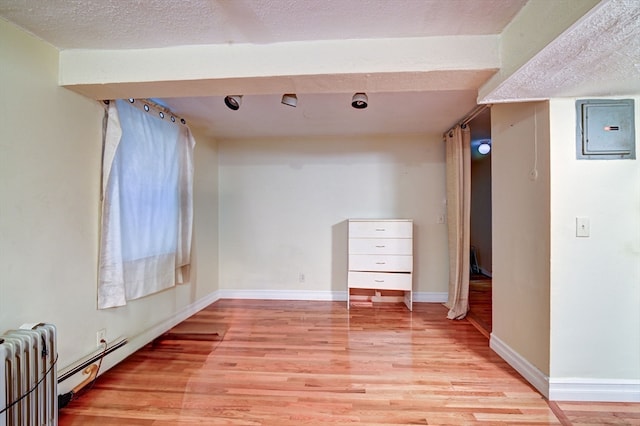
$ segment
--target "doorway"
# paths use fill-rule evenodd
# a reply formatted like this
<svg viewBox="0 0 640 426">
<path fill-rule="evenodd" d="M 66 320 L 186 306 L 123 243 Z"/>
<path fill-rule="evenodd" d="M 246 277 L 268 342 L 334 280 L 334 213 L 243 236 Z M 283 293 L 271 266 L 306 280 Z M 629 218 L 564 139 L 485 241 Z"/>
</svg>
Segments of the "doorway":
<svg viewBox="0 0 640 426">
<path fill-rule="evenodd" d="M 491 200 L 491 109 L 487 108 L 469 123 L 471 134 L 471 198 L 470 221 L 470 264 L 469 300 L 470 310 L 467 317 L 489 336 L 492 329 L 492 223 Z"/>
</svg>

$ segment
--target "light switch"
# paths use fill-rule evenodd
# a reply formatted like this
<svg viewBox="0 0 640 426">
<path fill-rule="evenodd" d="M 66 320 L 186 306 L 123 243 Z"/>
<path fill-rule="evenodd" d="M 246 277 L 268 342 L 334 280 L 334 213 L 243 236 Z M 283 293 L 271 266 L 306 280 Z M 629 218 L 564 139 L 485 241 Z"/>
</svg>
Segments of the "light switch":
<svg viewBox="0 0 640 426">
<path fill-rule="evenodd" d="M 589 218 L 587 217 L 576 217 L 576 237 L 589 237 L 590 235 L 590 227 Z"/>
</svg>

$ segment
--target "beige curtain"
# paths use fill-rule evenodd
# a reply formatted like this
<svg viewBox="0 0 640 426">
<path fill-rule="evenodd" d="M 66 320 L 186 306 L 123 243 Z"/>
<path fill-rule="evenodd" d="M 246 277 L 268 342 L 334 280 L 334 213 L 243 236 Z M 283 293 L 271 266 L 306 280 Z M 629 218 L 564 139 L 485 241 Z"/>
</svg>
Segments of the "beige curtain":
<svg viewBox="0 0 640 426">
<path fill-rule="evenodd" d="M 448 301 L 445 306 L 449 308 L 447 318 L 452 319 L 461 319 L 465 317 L 469 309 L 468 296 L 469 292 L 470 254 L 470 191 L 471 185 L 470 130 L 468 126 L 463 129 L 459 124 L 445 135 L 446 147 L 446 172 L 449 257 L 449 288 Z"/>
</svg>

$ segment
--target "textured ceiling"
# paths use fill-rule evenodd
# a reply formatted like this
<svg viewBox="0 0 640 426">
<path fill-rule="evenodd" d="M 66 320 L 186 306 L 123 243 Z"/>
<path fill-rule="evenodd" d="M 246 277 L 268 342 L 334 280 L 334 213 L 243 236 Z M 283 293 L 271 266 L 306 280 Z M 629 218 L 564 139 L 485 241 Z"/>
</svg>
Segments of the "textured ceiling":
<svg viewBox="0 0 640 426">
<path fill-rule="evenodd" d="M 468 34 L 472 35 L 499 34 L 527 0 L 272 0 L 192 0 L 186 1 L 164 0 L 131 1 L 115 0 L 0 0 L 0 15 L 61 49 L 125 49 L 191 45 L 246 43 L 258 44 L 297 41 L 416 37 Z"/>
<path fill-rule="evenodd" d="M 640 94 L 640 0 L 616 0 L 603 3 L 594 9 L 547 46 L 526 64 L 512 75 L 508 82 L 500 87 L 483 101 L 492 103 L 508 101 L 516 96 L 523 100 L 536 100 L 548 98 L 550 93 L 557 97 L 612 96 Z"/>
<path fill-rule="evenodd" d="M 162 0 L 134 1 L 110 0 L 0 0 L 0 15 L 60 49 L 125 49 L 196 45 L 262 45 L 278 43 L 326 40 L 414 38 L 449 35 L 498 35 L 524 5 L 527 0 L 321 0 L 196 0 L 184 1 Z M 385 89 L 384 93 L 369 92 L 369 109 L 356 111 L 350 107 L 351 97 L 347 86 L 354 84 L 343 78 L 340 93 L 298 93 L 298 108 L 293 108 L 280 104 L 281 94 L 257 92 L 255 85 L 240 83 L 242 89 L 228 89 L 245 94 L 241 110 L 231 111 L 223 105 L 223 96 L 181 97 L 162 98 L 163 103 L 195 125 L 220 138 L 268 137 L 333 134 L 380 134 L 442 132 L 476 105 L 476 88 L 492 75 L 484 71 L 475 78 L 464 77 L 473 85 L 465 84 L 462 90 L 451 90 L 439 80 L 432 80 L 438 90 L 406 87 L 413 85 L 411 75 L 383 76 L 385 84 L 398 87 L 398 93 Z M 326 80 L 320 75 L 311 77 L 317 87 L 336 87 L 336 80 Z M 376 77 L 366 76 L 368 88 L 378 87 Z M 452 72 L 444 81 L 458 79 Z M 155 92 L 146 97 L 160 97 Z"/>
<path fill-rule="evenodd" d="M 215 0 L 174 1 L 170 0 L 123 1 L 115 0 L 0 0 L 0 16 L 60 49 L 69 52 L 161 48 L 172 46 L 251 46 L 255 49 L 280 43 L 309 43 L 321 41 L 386 40 L 405 40 L 444 36 L 498 36 L 526 4 L 526 0 Z M 206 80 L 173 82 L 161 91 L 157 82 L 152 85 L 122 82 L 117 93 L 134 87 L 146 97 L 163 97 L 162 102 L 197 126 L 220 138 L 279 137 L 306 135 L 428 133 L 443 132 L 475 106 L 478 90 L 494 71 L 479 62 L 469 64 L 462 84 L 462 70 L 442 69 L 451 87 L 443 87 L 437 79 L 411 81 L 414 74 L 404 72 L 332 76 L 316 64 L 317 75 L 310 77 L 318 91 L 298 92 L 298 108 L 281 105 L 279 90 L 266 90 L 262 79 L 230 79 L 230 94 L 244 94 L 244 102 L 239 111 L 228 110 L 222 102 L 226 79 L 215 80 L 216 90 L 197 91 Z M 567 95 L 576 96 L 591 94 L 596 86 L 601 94 L 630 93 L 640 70 L 638 49 L 640 0 L 604 0 L 598 13 L 563 34 L 490 94 L 483 102 L 499 102 Z M 359 75 L 368 83 L 369 109 L 356 111 L 350 107 L 351 94 L 362 87 Z M 584 28 L 596 28 L 587 36 L 581 34 Z M 282 75 L 279 83 L 290 81 L 290 76 Z M 336 82 L 342 83 L 340 90 L 331 91 Z M 286 58 L 294 64 L 298 57 Z"/>
</svg>

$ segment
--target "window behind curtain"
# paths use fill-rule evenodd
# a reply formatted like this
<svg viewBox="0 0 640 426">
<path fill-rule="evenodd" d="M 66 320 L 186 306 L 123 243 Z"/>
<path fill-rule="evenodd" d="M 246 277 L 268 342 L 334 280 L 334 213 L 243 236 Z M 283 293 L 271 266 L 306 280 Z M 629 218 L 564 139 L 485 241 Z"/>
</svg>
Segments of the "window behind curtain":
<svg viewBox="0 0 640 426">
<path fill-rule="evenodd" d="M 190 262 L 192 215 L 193 148 L 195 143 L 188 128 L 173 116 L 156 108 L 149 102 L 136 100 L 133 104 L 126 100 L 117 100 L 109 105 L 103 164 L 103 187 L 102 226 L 98 291 L 98 308 L 105 308 L 124 305 L 127 301 L 163 290 L 183 281 Z"/>
</svg>

